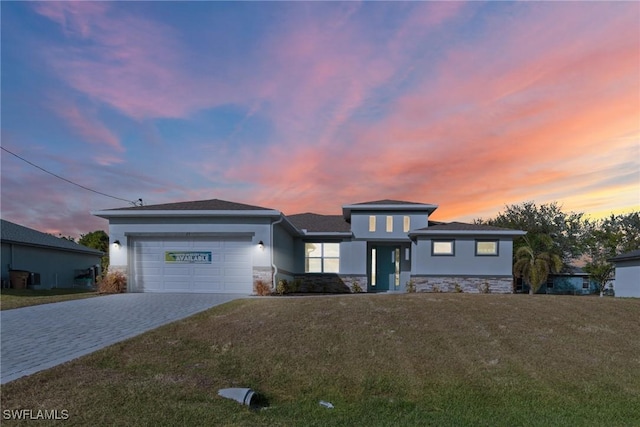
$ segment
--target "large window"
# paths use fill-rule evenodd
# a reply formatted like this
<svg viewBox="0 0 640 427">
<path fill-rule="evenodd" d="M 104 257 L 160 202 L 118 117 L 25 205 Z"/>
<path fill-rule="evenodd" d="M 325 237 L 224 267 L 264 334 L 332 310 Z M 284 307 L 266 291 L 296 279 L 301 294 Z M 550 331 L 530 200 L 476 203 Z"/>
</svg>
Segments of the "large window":
<svg viewBox="0 0 640 427">
<path fill-rule="evenodd" d="M 454 240 L 432 240 L 432 254 L 436 256 L 453 256 L 455 253 Z"/>
<path fill-rule="evenodd" d="M 305 273 L 339 273 L 340 244 L 339 243 L 305 243 Z"/>
<path fill-rule="evenodd" d="M 476 250 L 475 252 L 477 256 L 498 256 L 498 240 L 476 240 Z"/>
</svg>

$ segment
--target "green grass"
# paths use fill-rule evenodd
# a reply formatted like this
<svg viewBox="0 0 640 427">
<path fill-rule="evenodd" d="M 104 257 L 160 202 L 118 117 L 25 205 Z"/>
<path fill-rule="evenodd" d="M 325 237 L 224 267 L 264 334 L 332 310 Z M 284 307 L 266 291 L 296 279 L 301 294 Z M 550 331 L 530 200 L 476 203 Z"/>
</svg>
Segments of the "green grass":
<svg viewBox="0 0 640 427">
<path fill-rule="evenodd" d="M 435 294 L 409 294 L 287 298 L 260 298 L 235 301 L 55 368 L 2 386 L 2 409 L 69 410 L 68 425 L 135 425 L 350 426 L 354 425 L 513 426 L 640 426 L 640 300 L 562 296 Z M 217 397 L 218 388 L 248 386 L 265 395 L 271 406 L 255 413 L 235 402 Z M 326 409 L 317 404 L 321 399 L 332 402 L 336 409 Z"/>
<path fill-rule="evenodd" d="M 5 310 L 50 303 L 90 297 L 97 296 L 97 292 L 84 289 L 54 289 L 42 290 L 20 289 L 2 289 L 0 293 L 0 310 Z"/>
</svg>

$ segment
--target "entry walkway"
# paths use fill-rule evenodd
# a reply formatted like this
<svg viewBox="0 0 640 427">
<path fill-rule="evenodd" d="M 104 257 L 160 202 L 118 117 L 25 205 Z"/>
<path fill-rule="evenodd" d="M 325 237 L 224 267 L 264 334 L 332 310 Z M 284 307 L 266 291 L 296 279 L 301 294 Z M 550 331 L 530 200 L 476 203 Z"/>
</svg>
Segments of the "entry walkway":
<svg viewBox="0 0 640 427">
<path fill-rule="evenodd" d="M 199 312 L 243 296 L 230 294 L 175 294 L 153 293 L 131 293 L 105 296 L 0 311 L 1 344 L 0 353 L 0 384 L 58 365 L 174 321 L 185 318 Z"/>
</svg>

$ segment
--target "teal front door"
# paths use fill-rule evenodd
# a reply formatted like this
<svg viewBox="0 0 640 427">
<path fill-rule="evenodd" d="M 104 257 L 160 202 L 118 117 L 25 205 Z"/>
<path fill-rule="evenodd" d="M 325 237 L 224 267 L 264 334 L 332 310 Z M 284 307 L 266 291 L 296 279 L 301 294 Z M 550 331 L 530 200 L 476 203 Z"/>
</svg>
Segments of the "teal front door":
<svg viewBox="0 0 640 427">
<path fill-rule="evenodd" d="M 371 282 L 370 291 L 377 292 L 385 292 L 391 290 L 395 290 L 399 285 L 399 256 L 400 248 L 395 246 L 381 245 L 371 247 Z"/>
</svg>

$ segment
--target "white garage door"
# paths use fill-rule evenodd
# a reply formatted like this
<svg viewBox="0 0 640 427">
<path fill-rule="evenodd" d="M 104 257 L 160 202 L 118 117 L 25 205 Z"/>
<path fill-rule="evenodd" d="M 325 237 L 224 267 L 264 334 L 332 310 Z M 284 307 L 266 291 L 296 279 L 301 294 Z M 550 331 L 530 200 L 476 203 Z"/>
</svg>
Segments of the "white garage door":
<svg viewBox="0 0 640 427">
<path fill-rule="evenodd" d="M 131 261 L 132 270 L 131 291 L 138 292 L 244 293 L 249 295 L 252 291 L 251 237 L 200 237 L 182 238 L 160 237 L 131 238 Z"/>
</svg>

